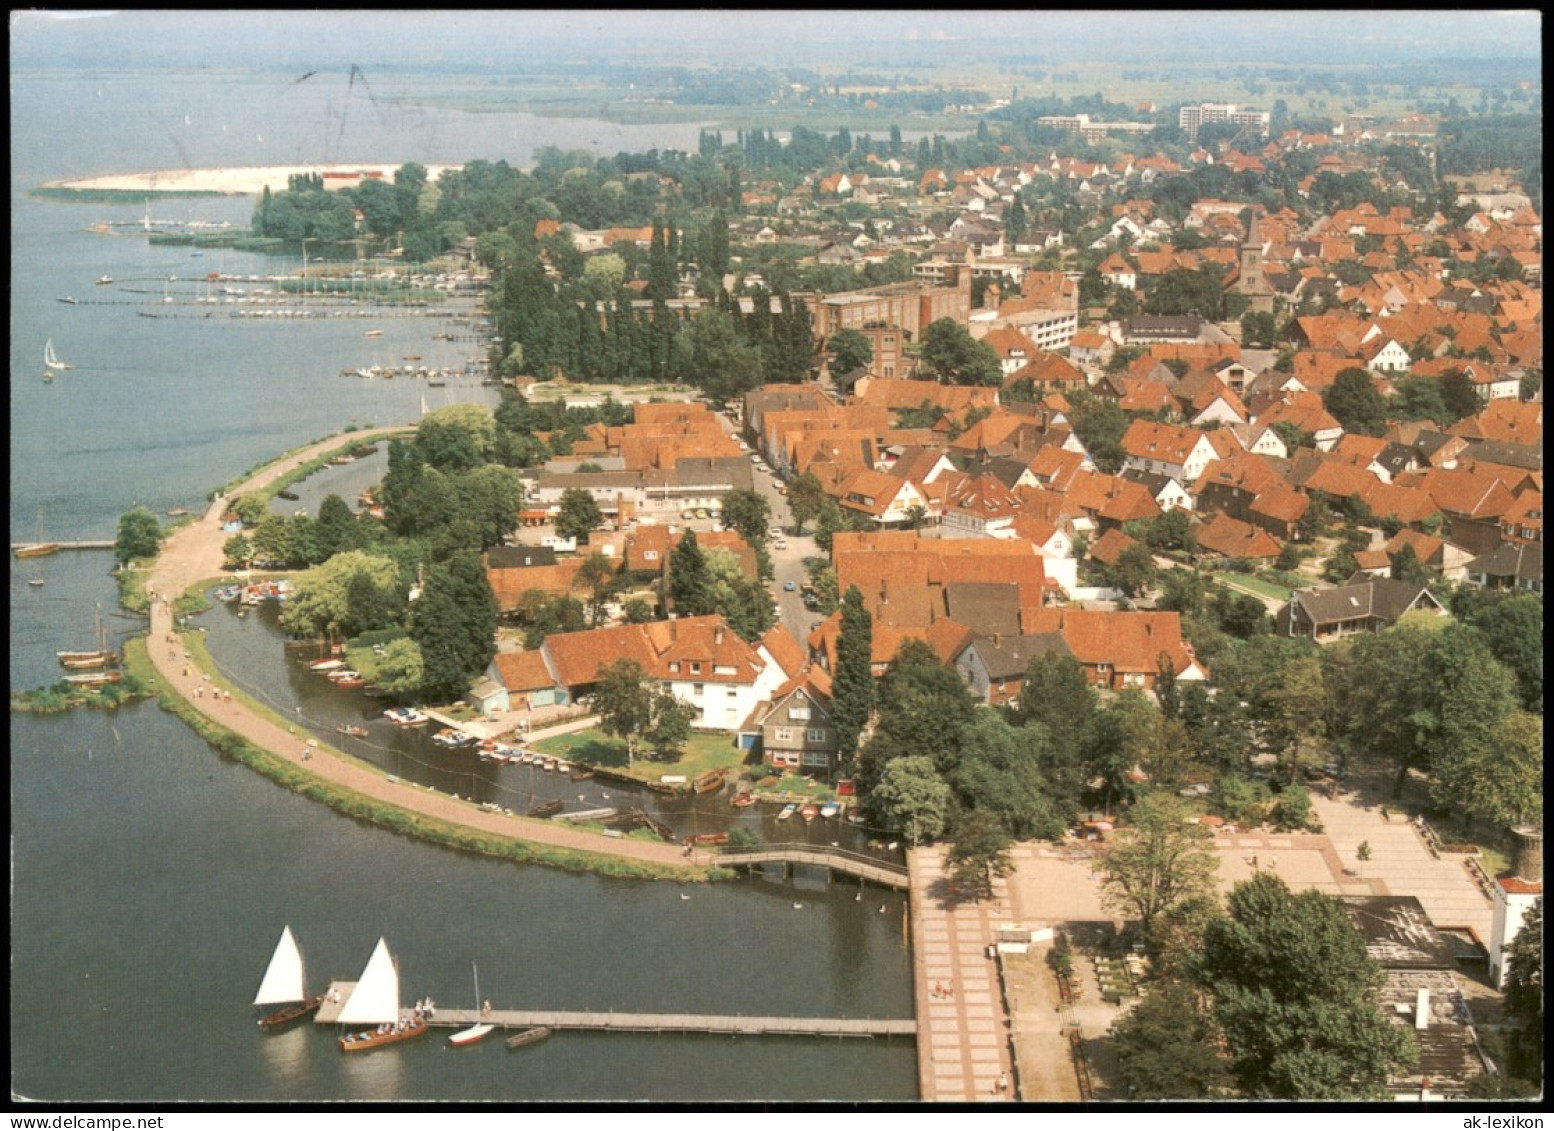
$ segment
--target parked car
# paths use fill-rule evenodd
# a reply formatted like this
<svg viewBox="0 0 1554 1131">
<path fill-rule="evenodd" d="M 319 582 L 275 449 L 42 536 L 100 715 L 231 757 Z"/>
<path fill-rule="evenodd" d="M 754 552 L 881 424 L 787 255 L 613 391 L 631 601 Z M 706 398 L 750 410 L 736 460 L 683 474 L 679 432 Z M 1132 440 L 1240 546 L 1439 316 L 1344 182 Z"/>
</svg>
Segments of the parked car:
<svg viewBox="0 0 1554 1131">
<path fill-rule="evenodd" d="M 788 580 L 784 582 L 783 588 L 787 592 L 792 592 L 796 590 L 796 583 L 792 580 Z"/>
</svg>

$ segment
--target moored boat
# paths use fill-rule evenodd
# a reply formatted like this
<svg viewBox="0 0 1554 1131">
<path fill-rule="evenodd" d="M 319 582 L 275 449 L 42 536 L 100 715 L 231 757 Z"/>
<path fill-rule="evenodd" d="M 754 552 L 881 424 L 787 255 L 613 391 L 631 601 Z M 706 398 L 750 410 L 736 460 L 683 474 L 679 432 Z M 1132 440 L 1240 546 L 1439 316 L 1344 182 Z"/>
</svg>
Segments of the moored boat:
<svg viewBox="0 0 1554 1131">
<path fill-rule="evenodd" d="M 357 737 L 366 737 L 369 733 L 366 728 L 358 725 L 348 724 L 336 728 L 337 732 L 346 735 Z"/>
<path fill-rule="evenodd" d="M 325 673 L 336 671 L 345 668 L 345 661 L 331 658 L 313 661 L 309 663 L 309 669 L 314 672 Z"/>
<path fill-rule="evenodd" d="M 697 834 L 686 839 L 688 844 L 699 847 L 715 847 L 728 845 L 730 835 L 726 832 L 718 832 Z"/>
<path fill-rule="evenodd" d="M 384 716 L 390 720 L 394 725 L 402 727 L 412 727 L 425 725 L 430 721 L 429 716 L 412 708 L 390 708 L 384 711 Z"/>
<path fill-rule="evenodd" d="M 786 820 L 790 818 L 797 812 L 799 807 L 796 803 L 789 803 L 783 807 L 777 815 L 777 820 Z"/>
<path fill-rule="evenodd" d="M 819 815 L 819 807 L 813 803 L 806 803 L 799 810 L 800 815 L 806 823 L 811 822 L 815 817 Z"/>
<path fill-rule="evenodd" d="M 718 792 L 723 786 L 725 781 L 724 770 L 711 770 L 697 777 L 692 783 L 692 791 L 699 795 Z"/>
<path fill-rule="evenodd" d="M 549 1027 L 539 1026 L 524 1030 L 507 1038 L 506 1045 L 509 1050 L 520 1048 L 543 1040 L 549 1037 L 552 1031 Z"/>
<path fill-rule="evenodd" d="M 477 1043 L 485 1039 L 496 1027 L 490 1023 L 480 1023 L 449 1036 L 447 1042 L 450 1046 L 463 1047 Z"/>
<path fill-rule="evenodd" d="M 116 670 L 106 670 L 108 671 L 91 672 L 65 676 L 64 681 L 72 685 L 82 687 L 102 686 L 108 684 L 116 684 L 122 682 L 122 673 Z"/>
<path fill-rule="evenodd" d="M 477 1043 L 485 1039 L 496 1028 L 493 1024 L 481 1022 L 448 1037 L 448 1045 L 456 1047 L 463 1047 Z M 474 975 L 475 999 L 475 1008 L 477 1012 L 489 1012 L 482 1009 L 478 978 L 478 965 L 472 964 Z"/>
<path fill-rule="evenodd" d="M 339 1038 L 342 1052 L 365 1051 L 424 1035 L 427 1030 L 426 1022 L 417 1011 L 408 1018 L 400 1014 L 398 969 L 384 941 L 381 937 L 368 964 L 336 1018 L 341 1025 L 375 1024 L 375 1029 L 347 1033 Z"/>
<path fill-rule="evenodd" d="M 748 790 L 735 795 L 730 799 L 730 803 L 733 807 L 740 808 L 744 808 L 756 803 L 756 798 L 753 793 Z"/>
<path fill-rule="evenodd" d="M 285 928 L 270 961 L 253 1005 L 283 1005 L 259 1020 L 258 1025 L 266 1031 L 274 1031 L 317 1010 L 322 1003 L 323 996 L 306 996 L 303 959 L 288 924 Z"/>
<path fill-rule="evenodd" d="M 840 806 L 835 802 L 827 802 L 820 807 L 820 815 L 828 819 L 836 817 L 840 811 Z"/>
<path fill-rule="evenodd" d="M 528 811 L 527 816 L 533 818 L 548 818 L 561 812 L 565 804 L 560 800 L 553 800 L 533 807 Z"/>
</svg>

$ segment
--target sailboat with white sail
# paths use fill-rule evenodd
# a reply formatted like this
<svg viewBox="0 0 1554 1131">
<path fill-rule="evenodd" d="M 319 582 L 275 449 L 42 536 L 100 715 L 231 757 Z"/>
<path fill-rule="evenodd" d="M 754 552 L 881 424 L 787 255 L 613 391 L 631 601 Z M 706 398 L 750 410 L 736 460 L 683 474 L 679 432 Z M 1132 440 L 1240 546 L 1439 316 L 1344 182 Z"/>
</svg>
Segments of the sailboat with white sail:
<svg viewBox="0 0 1554 1131">
<path fill-rule="evenodd" d="M 322 995 L 309 997 L 305 991 L 305 981 L 302 955 L 288 924 L 284 929 L 268 966 L 253 1004 L 258 1006 L 277 1005 L 282 1006 L 258 1021 L 259 1026 L 266 1031 L 274 1031 L 317 1010 L 323 1001 Z"/>
<path fill-rule="evenodd" d="M 462 1047 L 475 1044 L 486 1038 L 495 1028 L 494 1024 L 482 1022 L 449 1036 L 448 1041 L 449 1046 Z M 478 982 L 478 967 L 473 964 L 476 1010 L 484 1015 Z"/>
<path fill-rule="evenodd" d="M 338 1039 L 342 1052 L 369 1050 L 424 1035 L 428 1029 L 425 1020 L 417 1013 L 408 1018 L 401 1017 L 399 1001 L 399 978 L 397 966 L 389 951 L 385 940 L 381 937 L 362 975 L 344 1004 L 337 1019 L 341 1025 L 375 1025 L 374 1029 L 347 1033 Z"/>
<path fill-rule="evenodd" d="M 44 354 L 44 363 L 47 370 L 54 371 L 62 371 L 74 369 L 74 366 L 60 360 L 55 352 L 52 339 L 49 338 L 46 343 Z"/>
</svg>

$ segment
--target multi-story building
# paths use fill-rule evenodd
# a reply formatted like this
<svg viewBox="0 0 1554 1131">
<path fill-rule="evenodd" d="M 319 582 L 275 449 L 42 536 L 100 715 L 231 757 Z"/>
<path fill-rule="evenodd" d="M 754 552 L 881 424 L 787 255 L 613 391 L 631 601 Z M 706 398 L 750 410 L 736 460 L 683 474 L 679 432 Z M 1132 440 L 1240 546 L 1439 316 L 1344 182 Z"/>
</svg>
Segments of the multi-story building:
<svg viewBox="0 0 1554 1131">
<path fill-rule="evenodd" d="M 1204 124 L 1226 122 L 1242 126 L 1249 126 L 1257 130 L 1259 136 L 1266 136 L 1270 128 L 1271 115 L 1267 112 L 1238 108 L 1237 104 L 1223 103 L 1202 103 L 1195 105 L 1183 105 L 1179 112 L 1179 125 L 1188 135 L 1190 140 L 1195 140 L 1199 127 Z"/>
</svg>

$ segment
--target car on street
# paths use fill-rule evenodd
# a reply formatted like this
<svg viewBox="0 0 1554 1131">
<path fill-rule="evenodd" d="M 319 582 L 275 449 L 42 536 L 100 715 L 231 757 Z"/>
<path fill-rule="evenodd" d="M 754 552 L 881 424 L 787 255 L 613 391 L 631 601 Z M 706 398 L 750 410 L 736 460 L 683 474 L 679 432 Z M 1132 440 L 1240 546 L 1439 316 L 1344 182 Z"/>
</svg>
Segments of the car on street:
<svg viewBox="0 0 1554 1131">
<path fill-rule="evenodd" d="M 785 539 L 778 539 L 774 544 L 776 549 L 781 550 L 787 549 L 788 544 Z"/>
<path fill-rule="evenodd" d="M 796 588 L 796 584 L 792 579 L 784 582 L 783 589 L 788 592 L 793 592 Z"/>
</svg>

